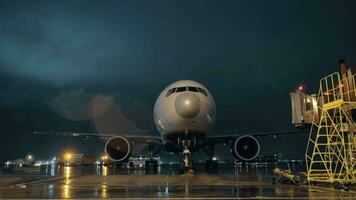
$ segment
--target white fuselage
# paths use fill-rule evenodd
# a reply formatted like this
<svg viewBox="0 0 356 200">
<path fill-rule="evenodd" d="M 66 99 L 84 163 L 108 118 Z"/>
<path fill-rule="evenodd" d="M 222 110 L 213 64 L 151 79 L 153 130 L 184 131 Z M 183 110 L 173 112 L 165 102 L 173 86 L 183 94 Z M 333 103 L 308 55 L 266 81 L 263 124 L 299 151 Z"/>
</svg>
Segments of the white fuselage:
<svg viewBox="0 0 356 200">
<path fill-rule="evenodd" d="M 196 139 L 205 138 L 207 133 L 214 127 L 216 119 L 216 106 L 212 95 L 203 85 L 197 82 L 189 80 L 181 80 L 171 84 L 162 91 L 156 101 L 154 108 L 154 121 L 157 128 L 161 135 L 162 140 L 165 142 L 171 140 L 175 140 L 178 138 L 194 138 Z"/>
</svg>

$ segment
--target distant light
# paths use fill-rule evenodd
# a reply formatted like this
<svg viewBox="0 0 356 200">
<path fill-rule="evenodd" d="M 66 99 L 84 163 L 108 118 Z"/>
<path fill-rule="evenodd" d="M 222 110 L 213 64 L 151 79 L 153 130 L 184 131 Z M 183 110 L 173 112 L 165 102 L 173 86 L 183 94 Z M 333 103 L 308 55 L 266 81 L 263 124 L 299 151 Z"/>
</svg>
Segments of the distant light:
<svg viewBox="0 0 356 200">
<path fill-rule="evenodd" d="M 34 161 L 33 160 L 33 155 L 29 154 L 26 156 L 26 160 L 30 162 Z"/>
<path fill-rule="evenodd" d="M 65 160 L 69 161 L 70 159 L 71 161 L 72 155 L 71 153 L 70 153 L 66 153 L 64 156 Z"/>
<path fill-rule="evenodd" d="M 143 167 L 142 163 L 139 165 L 141 169 L 142 165 Z"/>
<path fill-rule="evenodd" d="M 303 86 L 299 86 L 298 89 L 301 91 L 304 89 Z"/>
<path fill-rule="evenodd" d="M 212 159 L 213 161 L 217 161 L 217 157 L 215 155 Z"/>
</svg>

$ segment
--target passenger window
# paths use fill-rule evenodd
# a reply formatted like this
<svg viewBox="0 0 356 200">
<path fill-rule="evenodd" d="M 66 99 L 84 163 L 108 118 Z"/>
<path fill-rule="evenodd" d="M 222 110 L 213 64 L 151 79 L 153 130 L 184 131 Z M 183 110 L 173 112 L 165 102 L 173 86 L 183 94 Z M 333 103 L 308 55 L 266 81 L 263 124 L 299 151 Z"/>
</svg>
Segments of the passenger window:
<svg viewBox="0 0 356 200">
<path fill-rule="evenodd" d="M 178 87 L 176 91 L 177 92 L 182 92 L 186 91 L 186 87 Z"/>
<path fill-rule="evenodd" d="M 204 90 L 206 89 L 198 88 L 199 92 L 205 95 L 206 96 L 208 96 L 206 91 Z"/>
<path fill-rule="evenodd" d="M 171 94 L 175 92 L 176 88 L 173 88 L 169 90 L 168 91 L 166 95 L 166 97 L 170 96 Z"/>
<path fill-rule="evenodd" d="M 195 87 L 188 87 L 188 91 L 194 92 L 198 92 L 198 89 Z"/>
</svg>

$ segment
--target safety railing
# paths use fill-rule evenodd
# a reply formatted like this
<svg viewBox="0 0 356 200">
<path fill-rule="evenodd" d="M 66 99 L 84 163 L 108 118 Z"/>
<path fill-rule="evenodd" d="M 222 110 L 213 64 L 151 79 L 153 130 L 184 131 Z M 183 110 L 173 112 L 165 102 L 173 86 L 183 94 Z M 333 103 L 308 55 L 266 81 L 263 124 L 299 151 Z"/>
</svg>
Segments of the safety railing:
<svg viewBox="0 0 356 200">
<path fill-rule="evenodd" d="M 347 76 L 341 79 L 339 74 L 340 73 L 336 72 L 334 73 L 329 75 L 320 80 L 320 92 L 319 97 L 322 101 L 322 105 L 326 105 L 326 107 L 330 104 L 337 102 L 356 102 L 356 94 L 355 75 Z"/>
<path fill-rule="evenodd" d="M 342 93 L 343 91 L 341 86 L 340 83 L 341 82 L 339 73 L 335 72 L 335 73 L 329 75 L 325 77 L 320 80 L 320 88 L 322 103 L 323 105 L 342 99 Z"/>
</svg>

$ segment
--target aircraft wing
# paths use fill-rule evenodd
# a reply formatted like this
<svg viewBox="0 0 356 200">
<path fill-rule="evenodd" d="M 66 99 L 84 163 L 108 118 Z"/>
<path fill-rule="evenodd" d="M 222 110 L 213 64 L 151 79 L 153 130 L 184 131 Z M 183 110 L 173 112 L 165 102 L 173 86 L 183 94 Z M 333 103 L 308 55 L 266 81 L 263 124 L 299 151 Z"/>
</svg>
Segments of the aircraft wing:
<svg viewBox="0 0 356 200">
<path fill-rule="evenodd" d="M 35 135 L 45 135 L 60 136 L 79 137 L 86 139 L 89 138 L 98 138 L 102 139 L 107 140 L 111 138 L 120 135 L 107 134 L 91 133 L 71 132 L 34 132 Z M 162 141 L 160 137 L 150 136 L 123 136 L 131 141 L 132 141 L 136 144 L 146 144 L 161 145 L 162 143 Z"/>
<path fill-rule="evenodd" d="M 287 130 L 285 131 L 271 131 L 267 132 L 245 133 L 239 133 L 228 135 L 224 135 L 214 136 L 208 137 L 205 141 L 205 145 L 210 146 L 208 145 L 213 145 L 221 143 L 227 143 L 232 142 L 237 138 L 240 136 L 245 135 L 249 135 L 255 137 L 268 137 L 268 136 L 272 137 L 277 138 L 281 135 L 300 134 L 304 134 L 309 133 L 309 130 Z"/>
</svg>

